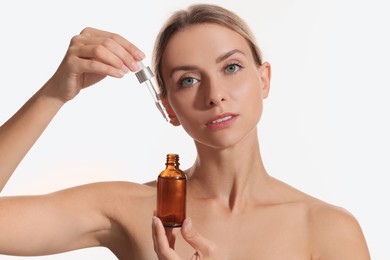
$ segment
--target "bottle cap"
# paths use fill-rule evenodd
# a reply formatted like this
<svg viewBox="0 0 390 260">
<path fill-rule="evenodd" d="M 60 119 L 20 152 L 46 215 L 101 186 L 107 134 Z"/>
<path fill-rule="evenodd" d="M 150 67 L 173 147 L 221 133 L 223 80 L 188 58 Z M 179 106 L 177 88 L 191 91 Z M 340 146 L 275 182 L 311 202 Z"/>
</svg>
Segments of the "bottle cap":
<svg viewBox="0 0 390 260">
<path fill-rule="evenodd" d="M 142 83 L 146 81 L 147 80 L 149 80 L 155 76 L 149 67 L 145 67 L 142 62 L 138 62 L 137 64 L 140 69 L 140 70 L 135 73 L 136 76 L 139 82 Z"/>
</svg>

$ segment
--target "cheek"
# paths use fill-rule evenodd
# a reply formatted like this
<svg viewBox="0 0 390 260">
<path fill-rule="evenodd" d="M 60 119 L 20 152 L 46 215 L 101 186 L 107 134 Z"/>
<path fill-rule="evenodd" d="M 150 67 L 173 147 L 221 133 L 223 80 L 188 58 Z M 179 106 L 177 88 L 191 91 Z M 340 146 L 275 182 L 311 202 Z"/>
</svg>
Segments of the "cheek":
<svg viewBox="0 0 390 260">
<path fill-rule="evenodd" d="M 243 102 L 243 104 L 261 104 L 262 102 L 261 84 L 260 79 L 258 79 L 252 75 L 249 75 L 244 78 L 237 81 L 237 85 L 232 89 L 236 90 L 232 92 L 233 98 L 240 102 Z"/>
<path fill-rule="evenodd" d="M 237 102 L 240 104 L 240 108 L 242 115 L 246 118 L 247 122 L 251 124 L 254 123 L 258 123 L 261 117 L 263 110 L 263 101 L 261 87 L 261 81 L 252 75 L 252 77 L 247 77 L 247 80 L 242 80 L 239 88 L 239 91 L 235 91 L 235 97 L 237 98 Z"/>
<path fill-rule="evenodd" d="M 182 98 L 175 98 L 174 96 L 170 96 L 172 97 L 169 97 L 169 101 L 171 109 L 179 120 L 181 124 L 182 124 L 191 119 L 192 118 L 188 115 L 190 112 L 191 111 L 189 102 L 185 102 L 186 99 Z"/>
<path fill-rule="evenodd" d="M 197 131 L 198 127 L 195 127 L 201 125 L 201 122 L 199 122 L 197 113 L 191 107 L 189 103 L 190 102 L 173 102 L 172 107 L 173 110 L 181 126 L 187 134 L 191 137 L 196 140 L 197 138 Z"/>
</svg>

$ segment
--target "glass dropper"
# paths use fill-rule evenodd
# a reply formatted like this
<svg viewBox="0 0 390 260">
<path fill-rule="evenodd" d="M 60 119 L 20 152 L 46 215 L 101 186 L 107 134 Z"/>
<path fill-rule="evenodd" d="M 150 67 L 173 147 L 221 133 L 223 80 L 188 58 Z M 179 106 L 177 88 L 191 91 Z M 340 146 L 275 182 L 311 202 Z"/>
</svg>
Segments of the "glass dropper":
<svg viewBox="0 0 390 260">
<path fill-rule="evenodd" d="M 159 92 L 156 89 L 153 84 L 151 80 L 154 76 L 154 75 L 148 65 L 146 68 L 142 62 L 138 62 L 137 64 L 140 70 L 135 73 L 135 74 L 139 82 L 146 85 L 158 109 L 165 119 L 165 120 L 169 122 L 169 117 L 167 112 L 165 108 L 162 103 Z"/>
</svg>

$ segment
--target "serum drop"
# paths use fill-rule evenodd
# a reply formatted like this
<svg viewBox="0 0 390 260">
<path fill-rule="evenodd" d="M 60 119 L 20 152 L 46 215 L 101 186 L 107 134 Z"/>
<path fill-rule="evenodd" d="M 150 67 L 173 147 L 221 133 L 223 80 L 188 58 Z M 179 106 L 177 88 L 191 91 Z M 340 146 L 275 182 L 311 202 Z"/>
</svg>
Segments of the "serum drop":
<svg viewBox="0 0 390 260">
<path fill-rule="evenodd" d="M 164 226 L 173 228 L 176 227 L 181 227 L 184 220 L 186 216 L 186 185 L 187 179 L 185 174 L 179 167 L 179 156 L 176 154 L 168 154 L 166 160 L 166 169 L 159 174 L 157 182 L 157 215 L 161 220 Z"/>
</svg>

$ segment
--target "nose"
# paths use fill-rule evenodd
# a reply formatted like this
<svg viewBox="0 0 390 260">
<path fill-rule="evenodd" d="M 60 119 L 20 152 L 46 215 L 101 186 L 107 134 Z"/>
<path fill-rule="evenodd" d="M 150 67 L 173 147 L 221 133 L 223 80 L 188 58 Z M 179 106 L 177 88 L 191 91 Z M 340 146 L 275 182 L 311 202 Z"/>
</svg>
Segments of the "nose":
<svg viewBox="0 0 390 260">
<path fill-rule="evenodd" d="M 206 105 L 210 107 L 215 106 L 221 105 L 221 103 L 227 101 L 227 96 L 221 83 L 219 83 L 215 80 L 208 80 L 208 83 L 206 87 L 206 95 L 205 101 Z"/>
<path fill-rule="evenodd" d="M 218 95 L 219 96 L 213 96 L 210 98 L 209 99 L 207 103 L 209 103 L 206 105 L 211 106 L 217 106 L 221 104 L 223 102 L 227 100 L 223 97 Z"/>
</svg>

